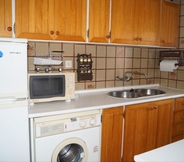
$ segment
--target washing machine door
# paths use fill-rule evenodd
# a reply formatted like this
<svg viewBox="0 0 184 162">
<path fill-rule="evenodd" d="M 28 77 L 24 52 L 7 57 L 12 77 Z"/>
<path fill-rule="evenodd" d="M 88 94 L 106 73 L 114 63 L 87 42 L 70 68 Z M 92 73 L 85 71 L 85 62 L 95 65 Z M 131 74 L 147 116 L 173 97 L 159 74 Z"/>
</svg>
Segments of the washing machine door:
<svg viewBox="0 0 184 162">
<path fill-rule="evenodd" d="M 86 145 L 85 142 L 77 138 L 69 138 L 69 139 L 62 141 L 56 148 L 53 153 L 52 160 L 52 162 L 86 162 L 88 158 L 88 150 Z"/>
</svg>

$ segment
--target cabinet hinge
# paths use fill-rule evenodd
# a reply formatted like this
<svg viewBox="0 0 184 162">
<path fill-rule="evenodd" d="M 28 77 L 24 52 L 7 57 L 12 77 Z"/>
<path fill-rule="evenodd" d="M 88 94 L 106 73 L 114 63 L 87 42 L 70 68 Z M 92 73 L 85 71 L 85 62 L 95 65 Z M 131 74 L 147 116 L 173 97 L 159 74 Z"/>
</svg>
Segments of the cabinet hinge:
<svg viewBox="0 0 184 162">
<path fill-rule="evenodd" d="M 87 31 L 87 36 L 89 39 L 89 28 Z"/>
<path fill-rule="evenodd" d="M 13 29 L 14 34 L 16 34 L 16 24 L 14 22 Z"/>
</svg>

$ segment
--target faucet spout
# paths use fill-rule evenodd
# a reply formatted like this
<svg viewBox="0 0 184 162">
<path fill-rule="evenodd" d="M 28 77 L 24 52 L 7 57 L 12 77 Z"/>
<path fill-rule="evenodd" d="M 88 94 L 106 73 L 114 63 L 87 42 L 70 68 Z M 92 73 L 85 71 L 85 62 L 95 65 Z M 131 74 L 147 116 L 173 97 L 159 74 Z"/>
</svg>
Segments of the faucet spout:
<svg viewBox="0 0 184 162">
<path fill-rule="evenodd" d="M 146 74 L 140 72 L 134 71 L 126 71 L 124 75 L 123 74 L 123 78 L 119 78 L 118 76 L 114 79 L 117 80 L 127 81 L 127 82 L 133 79 L 133 75 L 135 74 L 139 75 L 143 75 L 145 78 L 146 80 L 148 78 Z M 130 78 L 129 76 L 128 78 L 127 74 L 131 74 Z"/>
</svg>

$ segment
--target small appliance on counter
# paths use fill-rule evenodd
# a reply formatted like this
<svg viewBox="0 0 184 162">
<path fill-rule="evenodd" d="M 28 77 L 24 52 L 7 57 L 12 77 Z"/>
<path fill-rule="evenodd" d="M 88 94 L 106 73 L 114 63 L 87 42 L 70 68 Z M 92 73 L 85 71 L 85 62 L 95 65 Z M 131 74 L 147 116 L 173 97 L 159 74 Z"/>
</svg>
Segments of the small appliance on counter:
<svg viewBox="0 0 184 162">
<path fill-rule="evenodd" d="M 45 102 L 63 100 L 70 100 L 74 98 L 75 98 L 75 73 L 71 72 L 51 72 L 47 73 L 43 72 L 34 72 L 32 73 L 28 73 L 28 87 L 30 102 L 31 103 Z"/>
<path fill-rule="evenodd" d="M 0 161 L 5 162 L 29 162 L 30 160 L 29 135 L 28 114 L 28 103 L 27 80 L 27 39 L 0 38 L 0 132 L 1 130 L 0 137 Z"/>
</svg>

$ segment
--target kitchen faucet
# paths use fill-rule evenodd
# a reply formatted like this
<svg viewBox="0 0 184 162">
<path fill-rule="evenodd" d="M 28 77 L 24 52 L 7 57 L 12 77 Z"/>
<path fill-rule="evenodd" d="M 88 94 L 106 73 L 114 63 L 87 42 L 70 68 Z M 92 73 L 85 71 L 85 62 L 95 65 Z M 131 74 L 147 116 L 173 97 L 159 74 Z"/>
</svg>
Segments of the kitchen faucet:
<svg viewBox="0 0 184 162">
<path fill-rule="evenodd" d="M 143 73 L 135 71 L 126 71 L 122 78 L 119 78 L 117 75 L 115 78 L 116 81 L 120 81 L 120 80 L 128 82 L 129 81 L 133 79 L 133 75 L 135 74 L 142 75 L 146 78 L 144 79 L 147 79 L 147 75 Z M 129 74 L 127 73 L 133 74 L 129 77 L 125 74 Z"/>
</svg>

